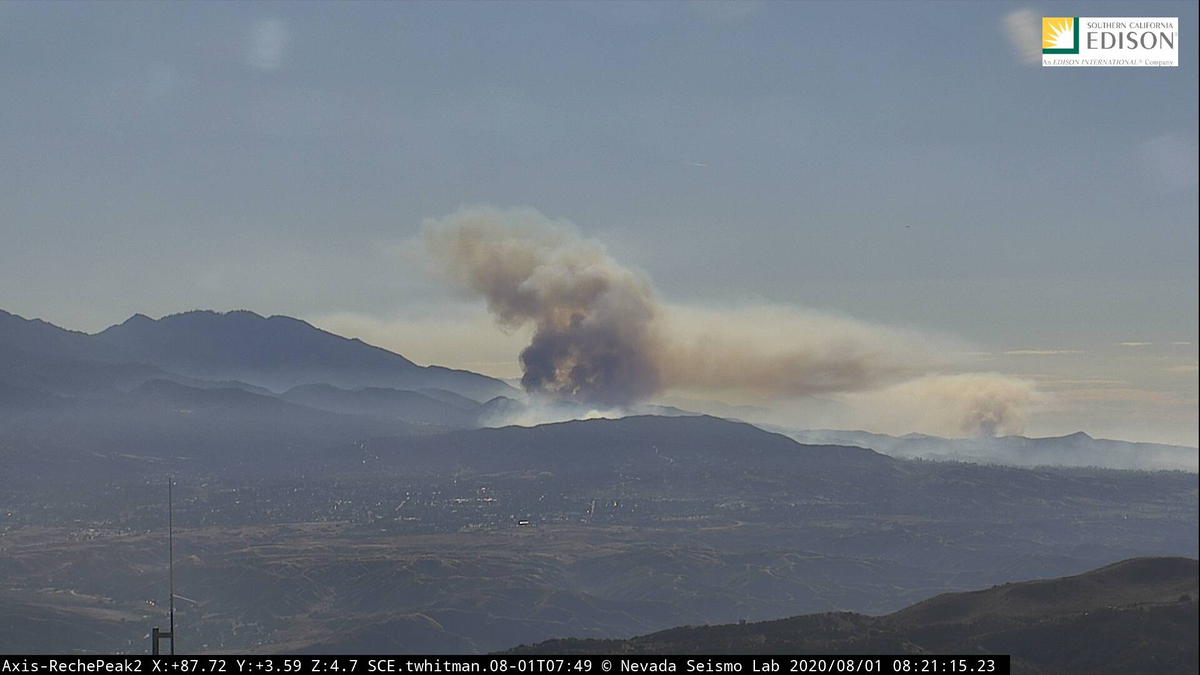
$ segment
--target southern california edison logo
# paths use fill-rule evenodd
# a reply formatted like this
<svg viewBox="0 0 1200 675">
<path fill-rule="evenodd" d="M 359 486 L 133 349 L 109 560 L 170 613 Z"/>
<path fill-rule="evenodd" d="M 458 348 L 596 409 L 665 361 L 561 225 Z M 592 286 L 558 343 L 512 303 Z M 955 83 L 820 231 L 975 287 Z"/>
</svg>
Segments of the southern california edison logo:
<svg viewBox="0 0 1200 675">
<path fill-rule="evenodd" d="M 1079 17 L 1043 17 L 1042 22 L 1042 54 L 1079 54 Z"/>
<path fill-rule="evenodd" d="M 1179 17 L 1042 17 L 1042 65 L 1060 67 L 1145 67 L 1178 66 Z"/>
</svg>

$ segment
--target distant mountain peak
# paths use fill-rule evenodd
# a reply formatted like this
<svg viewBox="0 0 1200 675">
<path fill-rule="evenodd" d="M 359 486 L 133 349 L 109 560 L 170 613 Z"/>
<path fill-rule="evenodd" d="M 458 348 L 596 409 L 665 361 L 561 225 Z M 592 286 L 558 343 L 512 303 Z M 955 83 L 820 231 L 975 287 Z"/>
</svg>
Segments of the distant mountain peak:
<svg viewBox="0 0 1200 675">
<path fill-rule="evenodd" d="M 145 314 L 139 313 L 135 313 L 119 325 L 126 326 L 134 326 L 149 323 L 153 323 L 156 321 Z"/>
<path fill-rule="evenodd" d="M 126 353 L 130 359 L 189 377 L 222 380 L 236 380 L 282 392 L 300 385 L 324 382 L 347 390 L 365 386 L 410 390 L 429 387 L 448 390 L 478 401 L 515 392 L 501 381 L 474 373 L 431 366 L 419 366 L 401 355 L 365 342 L 326 331 L 300 319 L 283 315 L 264 316 L 244 308 L 225 312 L 198 309 L 152 319 L 139 314 L 94 336 L 97 341 Z"/>
<path fill-rule="evenodd" d="M 899 438 L 907 440 L 939 440 L 937 441 L 945 440 L 944 438 L 916 432 L 911 432 L 899 437 Z"/>
</svg>

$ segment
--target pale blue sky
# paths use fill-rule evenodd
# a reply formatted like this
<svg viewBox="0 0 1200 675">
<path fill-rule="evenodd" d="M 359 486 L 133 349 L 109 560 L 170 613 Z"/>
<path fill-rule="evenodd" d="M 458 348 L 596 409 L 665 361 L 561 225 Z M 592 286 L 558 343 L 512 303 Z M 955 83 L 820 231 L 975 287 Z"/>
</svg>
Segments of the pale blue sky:
<svg viewBox="0 0 1200 675">
<path fill-rule="evenodd" d="M 1074 365 L 1006 357 L 994 367 L 1016 375 L 1102 379 L 1115 372 L 1135 391 L 1169 395 L 1177 413 L 1167 438 L 1195 443 L 1197 311 L 1197 12 L 1195 3 L 504 3 L 0 3 L 0 308 L 91 331 L 141 311 L 154 316 L 199 307 L 291 314 L 315 320 L 344 312 L 390 322 L 483 311 L 454 297 L 408 263 L 405 247 L 426 219 L 468 204 L 534 207 L 606 242 L 617 259 L 646 271 L 671 303 L 727 305 L 756 300 L 841 312 L 863 320 L 961 336 L 984 351 L 1073 350 Z M 1023 63 L 1005 28 L 1005 15 L 1027 8 L 1035 14 L 1181 17 L 1179 69 L 1044 69 Z M 399 338 L 389 345 L 419 359 L 454 357 Z M 1150 418 L 1124 436 L 1156 435 L 1163 424 Z"/>
</svg>

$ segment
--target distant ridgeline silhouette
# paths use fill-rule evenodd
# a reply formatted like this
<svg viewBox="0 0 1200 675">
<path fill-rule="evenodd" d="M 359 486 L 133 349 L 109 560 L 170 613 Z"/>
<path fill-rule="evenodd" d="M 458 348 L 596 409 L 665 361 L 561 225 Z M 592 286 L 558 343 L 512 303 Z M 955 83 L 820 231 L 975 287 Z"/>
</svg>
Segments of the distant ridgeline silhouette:
<svg viewBox="0 0 1200 675">
<path fill-rule="evenodd" d="M 1069 675 L 1196 672 L 1200 665 L 1200 647 L 1195 637 L 1200 616 L 1197 599 L 1200 594 L 1200 561 L 1187 558 L 1141 558 L 1123 561 L 1077 576 L 1006 584 L 981 591 L 943 594 L 886 616 L 873 617 L 847 612 L 816 614 L 765 622 L 676 628 L 626 640 L 554 640 L 506 651 L 517 655 L 610 654 L 1011 654 L 1013 672 Z"/>
</svg>

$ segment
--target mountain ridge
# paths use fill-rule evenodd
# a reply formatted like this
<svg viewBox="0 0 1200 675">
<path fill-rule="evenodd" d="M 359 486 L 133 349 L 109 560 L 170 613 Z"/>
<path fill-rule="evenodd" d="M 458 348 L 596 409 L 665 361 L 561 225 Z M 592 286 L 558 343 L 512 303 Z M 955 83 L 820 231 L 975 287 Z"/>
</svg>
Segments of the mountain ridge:
<svg viewBox="0 0 1200 675">
<path fill-rule="evenodd" d="M 954 439 L 913 433 L 898 436 L 855 430 L 817 429 L 813 430 L 791 429 L 774 425 L 763 426 L 803 443 L 828 443 L 849 444 L 872 448 L 890 456 L 941 461 L 961 461 L 977 463 L 993 463 L 1027 467 L 1048 466 L 1067 466 L 1141 470 L 1181 470 L 1193 473 L 1200 471 L 1200 450 L 1192 447 L 1096 438 L 1082 431 L 1060 436 L 1032 437 L 1016 435 Z"/>
<path fill-rule="evenodd" d="M 237 381 L 279 392 L 304 384 L 329 383 L 345 388 L 371 386 L 410 390 L 429 388 L 449 391 L 481 403 L 500 395 L 516 396 L 517 392 L 503 381 L 476 373 L 433 365 L 420 366 L 403 356 L 355 338 L 348 338 L 323 330 L 303 320 L 281 315 L 263 316 L 248 310 L 229 311 L 191 310 L 154 319 L 140 313 L 94 334 L 66 329 L 40 319 L 28 319 L 6 312 L 0 313 L 0 346 L 5 348 L 0 360 L 0 377 L 9 371 L 57 363 L 136 365 L 159 369 L 169 374 L 209 381 Z"/>
<path fill-rule="evenodd" d="M 516 647 L 504 653 L 518 655 L 625 654 L 971 654 L 975 658 L 991 654 L 1010 654 L 1013 673 L 1046 674 L 1195 672 L 1200 663 L 1200 651 L 1194 638 L 1200 620 L 1197 599 L 1200 594 L 1200 560 L 1178 557 L 1144 557 L 1121 561 L 1077 575 L 1004 584 L 976 591 L 943 594 L 878 618 L 847 612 L 811 614 L 764 622 L 680 627 L 623 640 L 563 639 Z"/>
</svg>

